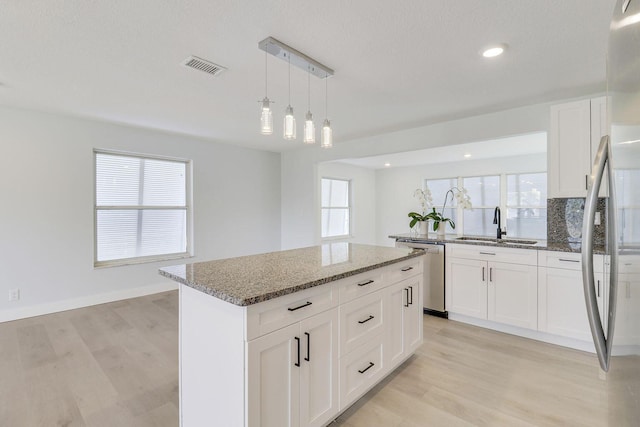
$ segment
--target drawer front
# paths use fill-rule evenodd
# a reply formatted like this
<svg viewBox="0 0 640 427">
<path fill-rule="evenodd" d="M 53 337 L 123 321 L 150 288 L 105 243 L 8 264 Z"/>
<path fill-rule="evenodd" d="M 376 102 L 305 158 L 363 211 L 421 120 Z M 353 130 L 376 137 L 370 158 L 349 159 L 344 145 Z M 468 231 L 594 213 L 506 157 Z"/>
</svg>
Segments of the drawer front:
<svg viewBox="0 0 640 427">
<path fill-rule="evenodd" d="M 340 307 L 340 354 L 342 355 L 350 352 L 359 346 L 369 341 L 378 334 L 382 334 L 384 326 L 383 318 L 384 308 L 383 304 L 384 296 L 384 291 L 379 291 L 341 306 Z"/>
<path fill-rule="evenodd" d="M 582 266 L 581 257 L 581 253 L 544 251 L 539 251 L 538 258 L 538 265 L 541 267 L 558 268 L 570 270 L 581 270 Z M 604 272 L 604 255 L 594 255 L 594 272 Z"/>
<path fill-rule="evenodd" d="M 346 278 L 336 282 L 336 285 L 339 290 L 340 302 L 342 304 L 371 293 L 381 289 L 386 286 L 380 269 L 370 271 Z"/>
<path fill-rule="evenodd" d="M 340 359 L 340 410 L 343 410 L 360 397 L 375 383 L 382 377 L 385 372 L 383 364 L 383 345 L 382 336 L 378 336 L 377 338 L 362 346 Z"/>
<path fill-rule="evenodd" d="M 422 274 L 423 268 L 423 257 L 421 256 L 390 265 L 390 266 L 385 267 L 384 272 L 385 282 L 388 284 L 396 283 L 407 278 Z"/>
<path fill-rule="evenodd" d="M 514 264 L 537 265 L 537 249 L 532 249 L 507 248 L 495 246 L 465 245 L 461 244 L 446 244 L 446 256 L 451 257 L 510 263 Z"/>
<path fill-rule="evenodd" d="M 338 296 L 333 283 L 329 283 L 253 305 L 247 307 L 247 322 L 246 339 L 250 340 L 299 321 L 338 305 Z"/>
</svg>

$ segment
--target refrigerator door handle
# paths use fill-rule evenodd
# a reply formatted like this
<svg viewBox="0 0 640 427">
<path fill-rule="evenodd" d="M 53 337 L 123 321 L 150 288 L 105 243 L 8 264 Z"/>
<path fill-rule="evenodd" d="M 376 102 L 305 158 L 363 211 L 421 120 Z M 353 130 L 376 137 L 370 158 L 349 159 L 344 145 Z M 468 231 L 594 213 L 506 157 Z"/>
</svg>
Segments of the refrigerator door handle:
<svg viewBox="0 0 640 427">
<path fill-rule="evenodd" d="M 611 149 L 608 136 L 603 136 L 594 162 L 592 173 L 593 183 L 588 191 L 585 203 L 582 235 L 583 239 L 582 248 L 582 269 L 584 292 L 588 318 L 601 369 L 606 372 L 609 368 L 614 329 L 616 308 L 617 276 L 617 236 L 615 204 L 614 178 L 611 173 Z M 607 206 L 608 238 L 608 249 L 611 256 L 609 282 L 609 306 L 607 311 L 608 319 L 607 335 L 605 335 L 597 304 L 597 297 L 595 286 L 593 259 L 593 237 L 595 213 L 597 207 L 598 195 L 605 171 L 608 175 L 609 199 Z"/>
</svg>

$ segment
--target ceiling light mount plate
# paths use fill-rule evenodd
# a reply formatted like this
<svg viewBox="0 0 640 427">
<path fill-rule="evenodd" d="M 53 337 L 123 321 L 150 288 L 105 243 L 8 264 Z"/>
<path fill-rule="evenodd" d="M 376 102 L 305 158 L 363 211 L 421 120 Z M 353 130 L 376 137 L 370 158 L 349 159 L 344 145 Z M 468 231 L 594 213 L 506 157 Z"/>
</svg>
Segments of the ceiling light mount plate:
<svg viewBox="0 0 640 427">
<path fill-rule="evenodd" d="M 272 37 L 268 37 L 258 43 L 258 48 L 274 56 L 287 62 L 290 60 L 291 64 L 311 73 L 313 75 L 321 79 L 327 78 L 333 76 L 334 72 L 333 70 L 301 52 L 279 41 Z"/>
</svg>

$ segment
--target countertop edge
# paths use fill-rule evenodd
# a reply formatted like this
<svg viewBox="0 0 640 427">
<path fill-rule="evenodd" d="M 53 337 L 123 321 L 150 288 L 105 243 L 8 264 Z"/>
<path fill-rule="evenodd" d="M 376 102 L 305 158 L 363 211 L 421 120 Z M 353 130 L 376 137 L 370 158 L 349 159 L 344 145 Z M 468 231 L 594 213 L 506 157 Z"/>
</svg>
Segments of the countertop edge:
<svg viewBox="0 0 640 427">
<path fill-rule="evenodd" d="M 396 259 L 381 262 L 330 276 L 320 279 L 296 285 L 250 298 L 238 298 L 223 292 L 218 291 L 208 286 L 193 282 L 164 270 L 160 267 L 159 274 L 170 279 L 234 305 L 244 307 L 256 304 L 307 289 L 322 285 L 372 270 L 390 265 L 423 255 L 423 251 L 418 250 L 409 253 Z"/>
</svg>

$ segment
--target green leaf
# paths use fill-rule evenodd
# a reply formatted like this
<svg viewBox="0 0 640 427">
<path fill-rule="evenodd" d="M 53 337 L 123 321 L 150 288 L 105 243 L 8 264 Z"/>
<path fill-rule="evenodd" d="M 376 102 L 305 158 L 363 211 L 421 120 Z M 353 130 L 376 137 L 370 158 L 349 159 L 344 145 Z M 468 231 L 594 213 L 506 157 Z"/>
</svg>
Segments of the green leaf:
<svg viewBox="0 0 640 427">
<path fill-rule="evenodd" d="M 410 223 L 410 227 L 414 227 L 415 225 L 418 221 L 416 218 L 413 218 Z"/>
</svg>

